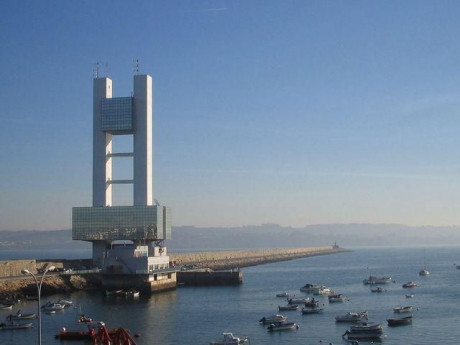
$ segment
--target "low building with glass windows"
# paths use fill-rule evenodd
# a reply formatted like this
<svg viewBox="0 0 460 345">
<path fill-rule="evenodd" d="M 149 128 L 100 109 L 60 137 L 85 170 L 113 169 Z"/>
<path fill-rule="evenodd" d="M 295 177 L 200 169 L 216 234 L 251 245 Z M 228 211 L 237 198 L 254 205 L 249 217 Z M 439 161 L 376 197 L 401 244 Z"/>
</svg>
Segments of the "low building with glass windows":
<svg viewBox="0 0 460 345">
<path fill-rule="evenodd" d="M 176 270 L 169 265 L 169 258 L 164 241 L 171 238 L 171 211 L 169 207 L 153 204 L 153 143 L 152 78 L 147 75 L 134 75 L 134 94 L 130 97 L 112 97 L 112 79 L 96 77 L 93 83 L 93 207 L 73 207 L 72 212 L 72 239 L 92 242 L 92 257 L 94 265 L 101 267 L 104 288 L 131 288 L 154 291 L 176 287 Z M 121 184 L 133 184 L 133 206 L 112 206 L 112 187 Z M 132 159 L 133 175 L 131 179 L 118 180 L 113 178 L 112 168 L 114 159 Z M 133 152 L 112 152 L 113 140 L 116 135 L 133 135 Z"/>
</svg>

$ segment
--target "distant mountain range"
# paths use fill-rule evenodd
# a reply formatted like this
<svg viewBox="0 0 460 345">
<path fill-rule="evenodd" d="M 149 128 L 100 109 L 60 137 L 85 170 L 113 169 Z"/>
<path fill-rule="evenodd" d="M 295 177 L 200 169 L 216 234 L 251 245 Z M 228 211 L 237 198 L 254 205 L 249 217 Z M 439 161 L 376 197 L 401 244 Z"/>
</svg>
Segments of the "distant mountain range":
<svg viewBox="0 0 460 345">
<path fill-rule="evenodd" d="M 187 226 L 173 227 L 171 240 L 166 243 L 169 251 L 176 252 L 209 251 L 228 249 L 236 250 L 241 249 L 282 248 L 332 245 L 336 242 L 342 247 L 373 246 L 401 246 L 456 245 L 460 245 L 460 226 L 425 226 L 419 227 L 394 224 L 336 224 L 310 225 L 302 228 L 286 227 L 275 224 L 265 224 L 261 225 L 226 228 L 216 228 L 212 227 L 202 228 Z M 0 231 L 0 249 L 79 249 L 83 250 L 92 248 L 90 243 L 72 240 L 71 230 L 54 230 L 52 231 Z"/>
</svg>

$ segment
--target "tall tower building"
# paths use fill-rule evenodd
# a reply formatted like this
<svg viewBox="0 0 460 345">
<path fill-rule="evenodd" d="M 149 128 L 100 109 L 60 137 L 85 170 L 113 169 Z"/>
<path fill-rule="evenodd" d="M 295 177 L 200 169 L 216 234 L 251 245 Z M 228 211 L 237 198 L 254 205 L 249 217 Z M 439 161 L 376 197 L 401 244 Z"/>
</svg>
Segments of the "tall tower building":
<svg viewBox="0 0 460 345">
<path fill-rule="evenodd" d="M 103 284 L 107 287 L 135 287 L 155 291 L 175 287 L 176 283 L 175 270 L 169 267 L 169 259 L 163 242 L 171 237 L 171 215 L 170 208 L 157 204 L 153 205 L 153 95 L 153 85 L 151 75 L 134 75 L 134 94 L 130 97 L 112 97 L 112 79 L 96 77 L 93 81 L 93 207 L 73 207 L 72 212 L 72 235 L 74 240 L 90 241 L 93 245 L 93 263 L 102 268 Z M 133 206 L 112 206 L 113 184 L 133 184 Z M 123 159 L 128 157 L 132 159 L 133 175 L 130 180 L 114 180 L 112 172 L 114 159 Z M 133 152 L 112 152 L 112 138 L 118 135 L 131 135 L 133 139 Z"/>
</svg>

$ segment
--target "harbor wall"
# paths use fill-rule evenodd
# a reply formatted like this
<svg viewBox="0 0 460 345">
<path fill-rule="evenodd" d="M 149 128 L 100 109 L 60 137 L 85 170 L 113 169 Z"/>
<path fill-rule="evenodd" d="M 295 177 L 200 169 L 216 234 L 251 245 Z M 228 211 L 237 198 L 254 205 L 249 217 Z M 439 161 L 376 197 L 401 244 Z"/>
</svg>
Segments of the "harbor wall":
<svg viewBox="0 0 460 345">
<path fill-rule="evenodd" d="M 324 255 L 343 252 L 345 249 L 330 246 L 328 247 L 309 247 L 295 248 L 273 249 L 234 251 L 204 252 L 194 253 L 169 253 L 170 259 L 175 266 L 195 268 L 210 268 L 214 270 L 226 270 L 234 268 L 251 266 L 273 262 L 283 261 L 310 256 Z"/>
</svg>

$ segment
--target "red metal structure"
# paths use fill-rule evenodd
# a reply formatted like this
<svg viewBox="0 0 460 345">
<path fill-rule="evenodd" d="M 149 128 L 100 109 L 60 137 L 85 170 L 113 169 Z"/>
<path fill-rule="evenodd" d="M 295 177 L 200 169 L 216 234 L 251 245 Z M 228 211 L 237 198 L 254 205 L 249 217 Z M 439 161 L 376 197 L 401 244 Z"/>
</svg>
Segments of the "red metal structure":
<svg viewBox="0 0 460 345">
<path fill-rule="evenodd" d="M 109 331 L 105 326 L 101 326 L 95 335 L 93 344 L 96 345 L 137 345 L 136 343 L 127 330 L 123 328 L 117 328 L 113 330 Z"/>
</svg>

